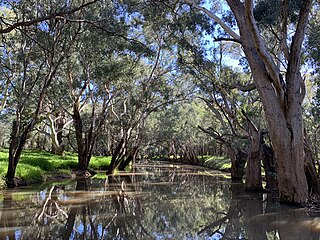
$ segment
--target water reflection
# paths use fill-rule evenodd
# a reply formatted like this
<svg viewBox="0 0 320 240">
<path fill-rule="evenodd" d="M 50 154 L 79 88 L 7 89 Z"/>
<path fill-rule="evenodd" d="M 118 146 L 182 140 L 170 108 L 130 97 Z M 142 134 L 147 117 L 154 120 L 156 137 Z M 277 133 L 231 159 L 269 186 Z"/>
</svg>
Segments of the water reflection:
<svg viewBox="0 0 320 240">
<path fill-rule="evenodd" d="M 0 196 L 0 239 L 260 239 L 320 239 L 320 219 L 318 213 L 281 206 L 264 194 L 247 194 L 243 189 L 242 184 L 232 184 L 223 177 L 221 173 L 205 169 L 179 165 L 151 163 L 138 164 L 133 173 L 123 173 L 103 179 L 79 180 L 66 185 L 56 185 L 38 191 L 30 189 L 15 191 L 9 190 L 3 192 Z"/>
</svg>

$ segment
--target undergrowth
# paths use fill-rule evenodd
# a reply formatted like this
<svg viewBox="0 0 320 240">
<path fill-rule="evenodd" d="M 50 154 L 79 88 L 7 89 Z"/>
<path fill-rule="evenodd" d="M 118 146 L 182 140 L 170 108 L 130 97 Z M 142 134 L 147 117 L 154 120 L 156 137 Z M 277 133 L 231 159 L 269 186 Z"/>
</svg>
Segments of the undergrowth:
<svg viewBox="0 0 320 240">
<path fill-rule="evenodd" d="M 27 183 L 35 183 L 44 181 L 49 178 L 50 180 L 50 175 L 71 175 L 71 170 L 77 169 L 78 165 L 77 155 L 72 153 L 67 152 L 63 157 L 43 151 L 35 150 L 25 150 L 21 156 L 20 161 L 17 166 L 16 173 L 16 177 L 22 180 Z M 5 183 L 4 178 L 7 171 L 8 163 L 8 149 L 0 149 L 0 188 L 3 188 Z M 111 157 L 92 157 L 92 158 L 88 167 L 94 170 L 106 170 L 109 165 L 111 161 Z"/>
</svg>

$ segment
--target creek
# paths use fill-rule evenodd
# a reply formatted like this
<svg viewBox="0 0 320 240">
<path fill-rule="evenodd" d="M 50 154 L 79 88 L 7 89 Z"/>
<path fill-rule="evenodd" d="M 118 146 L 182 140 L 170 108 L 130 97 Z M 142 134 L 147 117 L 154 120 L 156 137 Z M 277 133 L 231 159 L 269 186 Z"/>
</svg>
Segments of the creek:
<svg viewBox="0 0 320 240">
<path fill-rule="evenodd" d="M 2 191 L 0 193 L 0 239 L 131 239 L 268 239 L 320 239 L 320 216 L 318 212 L 281 205 L 275 200 L 262 193 L 250 194 L 244 191 L 242 183 L 232 183 L 227 175 L 218 171 L 209 170 L 205 168 L 164 162 L 140 162 L 135 165 L 132 172 L 120 172 L 112 176 L 107 177 L 102 173 L 93 178 L 85 180 L 76 180 Z"/>
</svg>

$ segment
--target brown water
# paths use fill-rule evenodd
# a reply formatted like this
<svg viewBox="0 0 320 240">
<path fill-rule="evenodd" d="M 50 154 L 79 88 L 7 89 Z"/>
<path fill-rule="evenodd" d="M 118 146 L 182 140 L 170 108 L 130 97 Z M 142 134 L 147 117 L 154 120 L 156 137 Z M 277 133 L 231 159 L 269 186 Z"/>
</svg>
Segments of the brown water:
<svg viewBox="0 0 320 240">
<path fill-rule="evenodd" d="M 137 165 L 133 173 L 123 173 L 106 179 L 96 178 L 85 181 L 76 181 L 66 184 L 60 183 L 52 186 L 11 190 L 0 192 L 0 239 L 160 239 L 297 239 L 320 239 L 320 214 L 302 209 L 298 209 L 280 205 L 268 198 L 266 194 L 249 194 L 244 192 L 241 184 L 232 184 L 219 172 L 195 167 L 162 163 L 145 163 Z"/>
</svg>

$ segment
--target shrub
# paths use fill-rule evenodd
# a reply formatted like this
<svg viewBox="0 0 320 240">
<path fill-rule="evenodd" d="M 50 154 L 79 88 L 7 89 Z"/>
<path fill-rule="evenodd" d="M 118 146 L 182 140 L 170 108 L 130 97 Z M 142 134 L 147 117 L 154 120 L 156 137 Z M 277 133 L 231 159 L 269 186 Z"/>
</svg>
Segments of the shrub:
<svg viewBox="0 0 320 240">
<path fill-rule="evenodd" d="M 94 169 L 101 170 L 106 170 L 109 166 L 111 162 L 111 157 L 92 157 L 92 158 L 89 164 L 89 167 Z"/>
<path fill-rule="evenodd" d="M 231 167 L 231 164 L 230 159 L 226 158 L 227 157 L 213 156 L 204 156 L 204 164 L 202 164 L 206 167 L 213 169 L 221 170 L 225 170 Z"/>
<path fill-rule="evenodd" d="M 28 182 L 29 183 L 42 182 L 43 180 L 44 175 L 44 171 L 39 168 L 40 167 L 35 167 L 27 164 L 19 163 L 16 170 L 16 176 Z"/>
</svg>

